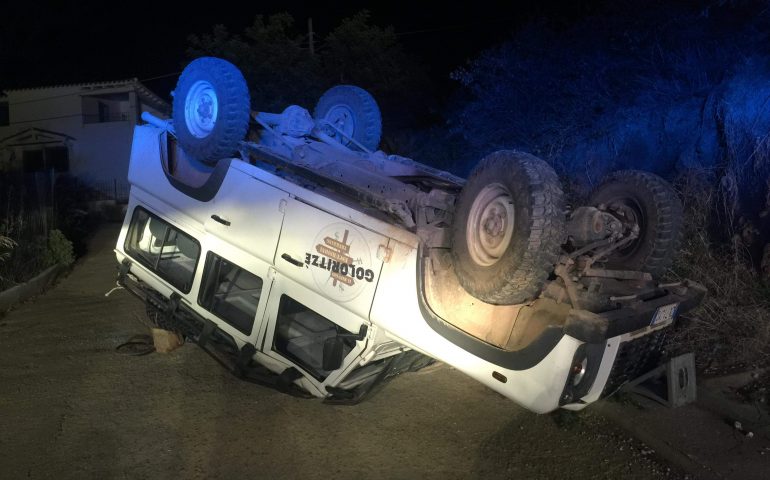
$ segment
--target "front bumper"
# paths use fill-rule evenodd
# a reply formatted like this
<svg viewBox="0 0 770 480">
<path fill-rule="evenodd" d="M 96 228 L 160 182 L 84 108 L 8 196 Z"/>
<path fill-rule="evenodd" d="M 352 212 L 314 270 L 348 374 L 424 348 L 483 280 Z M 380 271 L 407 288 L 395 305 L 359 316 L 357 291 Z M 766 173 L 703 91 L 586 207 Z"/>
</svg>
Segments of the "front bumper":
<svg viewBox="0 0 770 480">
<path fill-rule="evenodd" d="M 311 394 L 293 382 L 302 376 L 295 368 L 289 368 L 278 374 L 251 360 L 256 352 L 254 345 L 246 344 L 239 348 L 235 340 L 211 321 L 201 316 L 183 302 L 177 293 L 173 293 L 167 298 L 143 283 L 130 272 L 131 264 L 130 260 L 124 260 L 119 267 L 118 283 L 145 303 L 154 307 L 165 317 L 165 323 L 171 325 L 189 341 L 195 343 L 232 374 L 238 378 L 256 384 L 269 387 L 290 395 L 305 398 L 312 398 Z"/>
</svg>

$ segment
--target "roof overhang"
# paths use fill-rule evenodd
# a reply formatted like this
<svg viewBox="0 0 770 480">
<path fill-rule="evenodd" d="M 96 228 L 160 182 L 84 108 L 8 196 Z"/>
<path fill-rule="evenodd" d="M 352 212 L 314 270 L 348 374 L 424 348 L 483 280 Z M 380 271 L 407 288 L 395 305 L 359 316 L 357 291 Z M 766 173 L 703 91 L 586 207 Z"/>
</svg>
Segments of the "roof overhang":
<svg viewBox="0 0 770 480">
<path fill-rule="evenodd" d="M 76 95 L 79 94 L 84 96 L 95 95 L 107 95 L 115 93 L 136 92 L 140 99 L 144 102 L 162 111 L 170 111 L 170 104 L 141 83 L 138 78 L 129 78 L 131 79 L 103 82 L 98 82 L 75 84 L 66 84 L 42 87 L 11 89 L 6 90 L 5 93 L 30 91 L 46 89 L 54 89 L 75 88 L 80 91 L 72 92 Z"/>
<path fill-rule="evenodd" d="M 33 127 L 20 131 L 7 137 L 0 139 L 0 146 L 5 147 L 11 147 L 35 145 L 58 144 L 67 144 L 72 141 L 76 140 L 74 137 L 61 133 Z"/>
</svg>

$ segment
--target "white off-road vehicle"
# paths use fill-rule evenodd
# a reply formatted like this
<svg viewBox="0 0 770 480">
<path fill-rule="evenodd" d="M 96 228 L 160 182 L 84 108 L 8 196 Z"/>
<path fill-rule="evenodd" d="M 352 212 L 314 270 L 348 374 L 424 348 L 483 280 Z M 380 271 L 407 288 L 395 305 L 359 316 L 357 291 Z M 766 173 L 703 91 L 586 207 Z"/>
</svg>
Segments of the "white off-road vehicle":
<svg viewBox="0 0 770 480">
<path fill-rule="evenodd" d="M 683 210 L 672 188 L 658 176 L 639 171 L 616 172 L 597 188 L 587 205 L 567 208 L 556 172 L 542 160 L 520 151 L 498 151 L 481 160 L 467 180 L 405 158 L 377 151 L 382 126 L 378 106 L 367 92 L 354 86 L 336 86 L 322 96 L 313 114 L 294 104 L 278 115 L 251 111 L 248 90 L 239 70 L 224 60 L 208 57 L 195 60 L 184 69 L 174 93 L 172 121 L 144 115 L 147 124 L 135 128 L 129 172 L 131 190 L 128 211 L 116 246 L 120 283 L 146 301 L 149 316 L 161 327 L 177 331 L 202 347 L 239 377 L 296 395 L 320 397 L 329 402 L 356 403 L 397 374 L 423 367 L 437 358 L 537 413 L 559 408 L 580 409 L 639 372 L 657 349 L 661 331 L 702 300 L 705 290 L 695 282 L 659 283 L 679 245 Z"/>
</svg>

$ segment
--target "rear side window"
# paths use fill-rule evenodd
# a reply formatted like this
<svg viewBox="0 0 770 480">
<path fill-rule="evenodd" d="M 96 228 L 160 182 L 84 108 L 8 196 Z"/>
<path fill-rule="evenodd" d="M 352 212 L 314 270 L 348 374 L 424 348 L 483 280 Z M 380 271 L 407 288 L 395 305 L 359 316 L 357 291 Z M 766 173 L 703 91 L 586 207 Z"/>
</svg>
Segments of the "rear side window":
<svg viewBox="0 0 770 480">
<path fill-rule="evenodd" d="M 200 305 L 246 335 L 251 333 L 262 290 L 263 282 L 261 278 L 225 259 L 209 251 L 207 255 L 203 276 L 202 284 L 198 301 Z"/>
<path fill-rule="evenodd" d="M 290 297 L 286 295 L 281 295 L 277 320 L 277 325 L 273 349 L 295 362 L 318 380 L 323 381 L 331 372 L 323 370 L 323 349 L 326 339 L 335 337 L 339 334 L 348 334 L 344 341 L 343 358 L 355 347 L 355 340 L 350 332 Z"/>
<path fill-rule="evenodd" d="M 124 246 L 125 251 L 133 258 L 184 293 L 189 293 L 192 285 L 195 270 L 200 253 L 200 245 L 195 239 L 138 206 L 134 212 Z"/>
</svg>

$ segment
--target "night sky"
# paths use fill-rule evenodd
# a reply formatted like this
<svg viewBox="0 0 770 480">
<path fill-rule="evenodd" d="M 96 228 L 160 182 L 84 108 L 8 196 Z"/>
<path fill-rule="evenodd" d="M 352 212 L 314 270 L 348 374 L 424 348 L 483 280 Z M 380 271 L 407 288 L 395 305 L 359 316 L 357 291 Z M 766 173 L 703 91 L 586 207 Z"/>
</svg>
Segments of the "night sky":
<svg viewBox="0 0 770 480">
<path fill-rule="evenodd" d="M 448 3 L 440 9 L 413 2 L 246 2 L 252 6 L 244 9 L 243 2 L 206 2 L 205 6 L 194 6 L 192 2 L 79 2 L 14 2 L 3 7 L 0 42 L 0 88 L 17 88 L 137 77 L 158 93 L 165 97 L 175 82 L 175 73 L 185 61 L 186 38 L 190 33 L 208 33 L 214 24 L 222 23 L 232 32 L 239 32 L 251 23 L 256 14 L 270 14 L 285 11 L 293 15 L 299 29 L 304 30 L 308 18 L 312 16 L 315 30 L 321 37 L 343 19 L 365 8 L 371 12 L 373 24 L 384 26 L 392 25 L 407 51 L 425 63 L 434 82 L 439 86 L 447 86 L 449 72 L 485 48 L 507 38 L 516 27 L 535 17 L 543 17 L 556 24 L 567 24 L 592 9 L 585 6 L 564 6 L 557 2 L 528 1 L 507 3 L 502 7 L 493 2 L 472 2 L 473 7 Z"/>
</svg>

